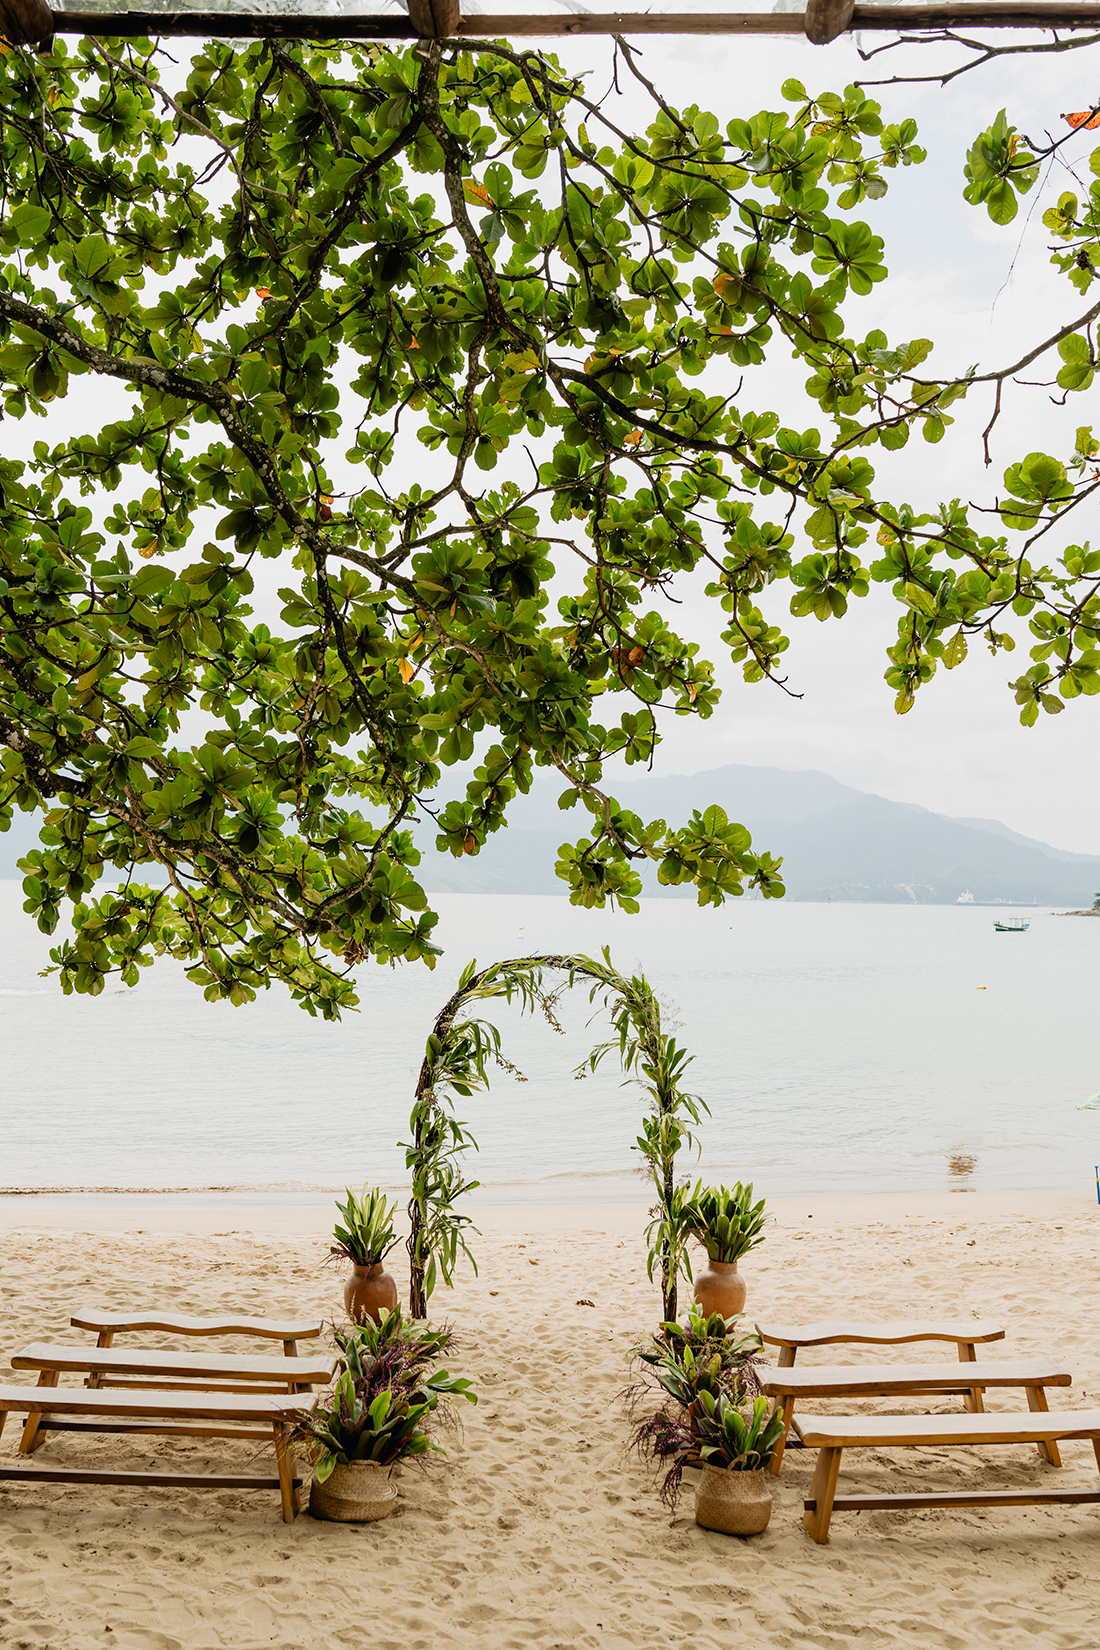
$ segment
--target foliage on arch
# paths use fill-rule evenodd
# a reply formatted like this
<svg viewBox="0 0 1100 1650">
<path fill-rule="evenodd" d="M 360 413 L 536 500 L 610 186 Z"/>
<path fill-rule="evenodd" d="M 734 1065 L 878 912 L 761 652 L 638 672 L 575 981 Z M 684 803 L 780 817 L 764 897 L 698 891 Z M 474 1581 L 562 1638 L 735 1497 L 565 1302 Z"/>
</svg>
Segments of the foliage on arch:
<svg viewBox="0 0 1100 1650">
<path fill-rule="evenodd" d="M 472 1221 L 456 1207 L 460 1197 L 478 1185 L 462 1171 L 461 1154 L 477 1142 L 454 1111 L 454 1101 L 488 1086 L 490 1060 L 519 1075 L 503 1055 L 497 1027 L 469 1015 L 475 1004 L 496 998 L 519 1003 L 525 1012 L 542 1012 L 553 1029 L 560 1030 L 554 1009 L 560 993 L 580 980 L 589 984 L 591 1002 L 601 999 L 611 1015 L 615 1038 L 596 1046 L 577 1074 L 594 1071 L 609 1053 L 618 1052 L 623 1072 L 639 1082 L 649 1104 L 636 1143 L 652 1179 L 656 1204 L 648 1231 L 650 1279 L 659 1273 L 665 1322 L 676 1319 L 678 1274 L 686 1268 L 686 1231 L 679 1213 L 675 1169 L 678 1149 L 694 1142 L 690 1125 L 699 1123 L 706 1103 L 681 1087 L 691 1058 L 662 1027 L 660 1003 L 645 976 L 624 976 L 614 969 L 606 947 L 600 961 L 583 955 L 544 954 L 505 960 L 479 971 L 472 961 L 433 1024 L 418 1079 L 405 1158 L 413 1180 L 409 1204 L 410 1312 L 423 1318 L 438 1277 L 449 1286 L 460 1251 L 474 1262 L 465 1237 Z M 565 975 L 551 991 L 543 984 L 546 973 Z"/>
<path fill-rule="evenodd" d="M 310 1012 L 334 1017 L 355 1003 L 354 969 L 366 959 L 433 962 L 437 947 L 409 824 L 431 816 L 439 845 L 457 856 L 485 851 L 537 767 L 553 769 L 582 822 L 557 866 L 574 903 L 635 908 L 643 863 L 715 905 L 749 887 L 781 894 L 781 865 L 717 808 L 674 821 L 642 819 L 615 801 L 604 766 L 648 763 L 666 717 L 709 717 L 720 701 L 713 668 L 669 601 L 702 590 L 723 619 L 722 645 L 749 681 L 782 682 L 787 618 L 835 622 L 877 582 L 894 592 L 899 620 L 885 675 L 900 712 L 978 636 L 998 653 L 1027 638 L 1032 661 L 1012 684 L 1025 722 L 1099 688 L 1097 551 L 1067 542 L 1075 512 L 1096 492 L 1098 442 L 1084 425 L 1071 451 L 1016 455 L 991 506 L 892 496 L 888 456 L 912 439 L 943 440 L 956 403 L 982 386 L 998 400 L 1013 371 L 1058 347 L 1060 389 L 1086 390 L 1095 372 L 1094 305 L 1004 367 L 941 378 L 927 364 L 932 341 L 859 330 L 858 303 L 887 277 L 884 247 L 858 210 L 923 159 L 912 120 L 891 122 L 859 86 L 815 93 L 788 81 L 785 110 L 672 108 L 620 41 L 614 72 L 647 102 L 640 131 L 548 54 L 489 40 L 411 48 L 299 42 L 205 43 L 178 69 L 155 42 L 85 38 L 46 52 L 0 48 L 0 382 L 6 431 L 26 418 L 40 435 L 26 461 L 0 458 L 0 827 L 15 808 L 43 810 L 42 845 L 25 860 L 27 907 L 50 933 L 69 904 L 76 933 L 52 953 L 64 990 L 97 994 L 112 971 L 130 985 L 157 954 L 179 958 L 209 999 L 243 1003 L 277 980 Z M 1002 119 L 969 152 L 967 197 L 1004 222 L 1041 160 Z M 1066 193 L 1049 219 L 1068 281 L 1091 294 L 1097 202 Z M 779 415 L 771 372 L 777 352 L 800 363 L 806 392 Z M 478 762 L 461 800 L 435 801 L 447 768 Z M 279 615 L 255 610 L 268 585 L 279 590 Z"/>
</svg>

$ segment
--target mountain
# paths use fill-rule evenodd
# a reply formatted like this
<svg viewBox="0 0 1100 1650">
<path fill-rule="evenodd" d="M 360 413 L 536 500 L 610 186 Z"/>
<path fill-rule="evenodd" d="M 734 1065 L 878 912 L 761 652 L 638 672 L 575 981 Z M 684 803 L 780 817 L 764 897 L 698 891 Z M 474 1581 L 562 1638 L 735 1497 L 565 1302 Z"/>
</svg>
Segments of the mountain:
<svg viewBox="0 0 1100 1650">
<path fill-rule="evenodd" d="M 1094 862 L 1093 856 L 1085 855 L 1054 848 L 1037 840 L 1021 835 L 1000 822 L 986 819 L 960 818 L 956 823 L 991 832 L 1002 836 L 1011 841 L 1036 849 L 1050 857 L 1067 862 L 1089 864 Z"/>
<path fill-rule="evenodd" d="M 821 772 L 730 765 L 700 774 L 615 782 L 613 792 L 621 804 L 649 820 L 660 817 L 677 824 L 714 802 L 751 831 L 754 845 L 782 856 L 789 898 L 878 902 L 952 903 L 968 888 L 977 900 L 1078 907 L 1090 905 L 1100 882 L 1100 857 L 1071 853 L 1021 835 L 995 820 L 949 818 L 913 804 L 898 803 L 849 787 Z M 419 876 L 429 892 L 559 894 L 564 890 L 553 871 L 559 844 L 585 835 L 589 817 L 579 806 L 563 812 L 556 804 L 565 782 L 539 769 L 529 795 L 516 799 L 509 828 L 497 834 L 479 855 L 457 858 L 435 851 L 433 822 L 424 817 L 415 832 L 423 856 Z M 0 836 L 0 877 L 19 877 L 15 862 L 37 841 L 30 816 L 16 814 L 11 831 Z M 651 868 L 643 874 L 647 894 L 659 897 L 694 897 L 692 888 L 661 889 Z"/>
<path fill-rule="evenodd" d="M 755 845 L 782 856 L 789 898 L 875 902 L 953 903 L 968 888 L 978 901 L 1089 906 L 1100 883 L 1100 857 L 1069 853 L 1021 835 L 997 821 L 949 818 L 913 804 L 898 803 L 846 786 L 824 773 L 731 765 L 700 774 L 617 782 L 612 791 L 619 802 L 645 818 L 682 822 L 695 810 L 716 802 L 750 830 Z M 554 893 L 562 890 L 552 871 L 558 845 L 584 834 L 586 817 L 578 808 L 561 813 L 555 802 L 565 784 L 539 771 L 530 794 L 513 807 L 514 824 L 476 857 L 458 859 L 436 852 L 430 821 L 419 826 L 416 838 L 424 856 L 419 872 L 426 887 L 439 892 Z M 662 889 L 649 868 L 643 876 L 647 894 L 659 897 L 694 897 L 692 888 Z"/>
</svg>

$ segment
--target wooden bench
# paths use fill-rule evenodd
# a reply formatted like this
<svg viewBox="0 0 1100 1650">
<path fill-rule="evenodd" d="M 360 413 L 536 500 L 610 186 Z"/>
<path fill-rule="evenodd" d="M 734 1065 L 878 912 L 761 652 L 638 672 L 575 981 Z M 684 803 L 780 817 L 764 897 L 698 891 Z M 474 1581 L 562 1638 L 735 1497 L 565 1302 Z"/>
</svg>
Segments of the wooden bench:
<svg viewBox="0 0 1100 1650">
<path fill-rule="evenodd" d="M 919 1321 L 873 1324 L 843 1321 L 790 1325 L 756 1323 L 756 1330 L 764 1343 L 779 1346 L 778 1366 L 782 1368 L 792 1367 L 801 1348 L 844 1343 L 882 1345 L 898 1345 L 923 1341 L 947 1341 L 956 1343 L 960 1361 L 975 1361 L 977 1345 L 1004 1339 L 1006 1330 L 996 1323 L 980 1320 L 969 1324 Z"/>
<path fill-rule="evenodd" d="M 32 1419 L 46 1416 L 50 1430 L 113 1432 L 246 1440 L 256 1445 L 274 1444 L 277 1475 L 113 1471 L 102 1469 L 12 1465 L 0 1458 L 0 1480 L 229 1489 L 279 1489 L 284 1522 L 292 1522 L 300 1510 L 300 1479 L 292 1474 L 285 1435 L 297 1412 L 316 1408 L 316 1394 L 277 1395 L 186 1392 L 126 1393 L 35 1387 L 1 1386 L 0 1391 L 0 1432 L 10 1412 L 27 1413 Z"/>
<path fill-rule="evenodd" d="M 775 1398 L 782 1413 L 784 1433 L 771 1464 L 771 1472 L 778 1475 L 796 1402 L 806 1398 L 893 1397 L 897 1396 L 962 1395 L 968 1399 L 990 1387 L 1024 1388 L 1030 1412 L 1047 1413 L 1046 1386 L 1071 1386 L 1073 1376 L 1052 1361 L 1037 1360 L 1028 1362 L 980 1363 L 903 1364 L 829 1365 L 795 1369 L 788 1367 L 776 1372 L 760 1371 L 763 1394 Z M 1060 1464 L 1055 1442 L 1039 1443 L 1040 1453 L 1055 1466 Z"/>
<path fill-rule="evenodd" d="M 282 1356 L 268 1356 L 103 1349 L 34 1343 L 10 1359 L 14 1370 L 39 1370 L 39 1386 L 57 1386 L 61 1373 L 74 1372 L 87 1374 L 86 1387 L 93 1390 L 109 1388 L 283 1393 L 303 1392 L 331 1381 L 339 1361 L 335 1353 L 290 1361 Z M 31 1448 L 38 1432 L 49 1426 L 33 1415 L 27 1420 L 23 1448 Z"/>
<path fill-rule="evenodd" d="M 778 1364 L 780 1368 L 793 1367 L 799 1348 L 838 1344 L 900 1345 L 923 1341 L 950 1341 L 956 1344 L 960 1362 L 975 1362 L 977 1345 L 1004 1339 L 1006 1330 L 996 1323 L 980 1320 L 970 1324 L 957 1324 L 917 1320 L 875 1324 L 847 1322 L 824 1322 L 801 1325 L 755 1324 L 757 1332 L 765 1343 L 779 1346 Z M 983 1409 L 981 1388 L 972 1387 L 965 1401 L 966 1409 L 980 1413 Z"/>
<path fill-rule="evenodd" d="M 809 1496 L 804 1502 L 803 1525 L 817 1543 L 827 1542 L 832 1512 L 943 1507 L 1100 1503 L 1100 1491 L 1031 1489 L 883 1494 L 838 1497 L 835 1493 L 843 1450 L 853 1448 L 887 1448 L 979 1446 L 1029 1443 L 1054 1447 L 1062 1440 L 1090 1439 L 1100 1468 L 1100 1408 L 1041 1415 L 999 1414 L 891 1417 L 875 1416 L 804 1416 L 793 1423 L 805 1447 L 820 1450 Z"/>
<path fill-rule="evenodd" d="M 322 1329 L 321 1320 L 294 1320 L 282 1322 L 259 1317 L 237 1316 L 202 1317 L 184 1314 L 153 1312 L 130 1314 L 107 1311 L 87 1305 L 70 1318 L 71 1326 L 96 1332 L 100 1348 L 111 1348 L 115 1334 L 126 1332 L 156 1331 L 184 1336 L 248 1335 L 282 1341 L 284 1354 L 291 1357 L 297 1356 L 297 1340 L 319 1337 Z"/>
</svg>

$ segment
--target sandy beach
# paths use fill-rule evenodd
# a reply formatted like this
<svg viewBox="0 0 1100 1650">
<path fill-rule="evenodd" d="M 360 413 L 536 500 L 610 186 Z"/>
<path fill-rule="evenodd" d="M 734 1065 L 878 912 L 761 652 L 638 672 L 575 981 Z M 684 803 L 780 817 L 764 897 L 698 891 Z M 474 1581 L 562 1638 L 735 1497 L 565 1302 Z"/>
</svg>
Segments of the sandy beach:
<svg viewBox="0 0 1100 1650">
<path fill-rule="evenodd" d="M 432 1301 L 461 1337 L 451 1368 L 473 1377 L 482 1396 L 445 1464 L 401 1470 L 398 1510 L 386 1523 L 362 1528 L 280 1520 L 274 1494 L 0 1483 L 0 1645 L 16 1650 L 53 1644 L 64 1650 L 221 1650 L 427 1650 L 440 1645 L 523 1647 L 777 1646 L 1091 1647 L 1096 1645 L 1095 1602 L 1100 1593 L 1100 1506 L 837 1514 L 828 1547 L 814 1546 L 799 1522 L 812 1459 L 788 1452 L 768 1532 L 747 1542 L 706 1532 L 694 1525 L 690 1491 L 670 1518 L 643 1467 L 624 1452 L 626 1429 L 619 1402 L 629 1346 L 656 1323 L 658 1299 L 645 1277 L 641 1206 L 624 1205 L 481 1210 L 480 1271 Z M 1100 1404 L 1100 1310 L 1096 1287 L 1100 1211 L 1085 1193 L 966 1194 L 924 1198 L 785 1199 L 765 1245 L 744 1262 L 751 1314 L 791 1321 L 825 1316 L 1001 1318 L 1009 1333 L 991 1357 L 1054 1356 L 1074 1372 L 1074 1386 L 1051 1394 L 1052 1409 Z M 19 1198 L 0 1205 L 4 1336 L 0 1365 L 32 1338 L 87 1342 L 67 1321 L 79 1304 L 332 1316 L 340 1307 L 341 1272 L 328 1264 L 326 1212 L 216 1206 L 81 1206 L 76 1200 Z M 846 1458 L 851 1489 L 995 1486 L 1096 1487 L 1092 1447 L 1069 1443 L 1059 1474 L 1025 1446 L 982 1452 L 863 1452 Z M 241 1444 L 54 1437 L 37 1460 L 218 1470 Z M 1022 1393 L 990 1396 L 989 1408 L 1023 1408 Z M 1 1448 L 13 1455 L 20 1429 L 11 1421 Z M 912 1406 L 953 1410 L 956 1399 Z"/>
</svg>

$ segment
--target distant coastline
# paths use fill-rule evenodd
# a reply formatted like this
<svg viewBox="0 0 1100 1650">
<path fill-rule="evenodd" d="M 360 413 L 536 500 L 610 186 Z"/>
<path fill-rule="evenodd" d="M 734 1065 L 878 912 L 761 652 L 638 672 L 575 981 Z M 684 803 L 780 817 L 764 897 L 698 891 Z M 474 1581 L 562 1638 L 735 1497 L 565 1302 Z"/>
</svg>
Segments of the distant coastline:
<svg viewBox="0 0 1100 1650">
<path fill-rule="evenodd" d="M 945 815 L 857 790 L 823 773 L 733 764 L 691 775 L 616 780 L 617 801 L 645 819 L 683 820 L 715 803 L 750 832 L 755 845 L 782 856 L 787 898 L 794 902 L 906 905 L 955 905 L 963 889 L 974 894 L 964 905 L 1081 906 L 1100 885 L 1100 855 L 1069 851 L 1024 835 L 997 820 Z M 509 825 L 474 856 L 437 851 L 435 826 L 425 819 L 413 832 L 421 859 L 416 878 L 433 899 L 443 894 L 540 896 L 563 894 L 554 869 L 560 846 L 587 828 L 580 820 L 565 819 L 558 806 L 561 779 L 537 769 L 531 789 L 509 805 Z M 20 879 L 17 861 L 37 845 L 38 816 L 17 813 L 8 832 L 0 835 L 0 878 Z M 696 899 L 692 885 L 660 885 L 654 865 L 642 869 L 643 893 L 649 899 Z M 451 791 L 461 795 L 460 774 L 451 775 Z M 156 880 L 156 867 L 142 867 L 141 877 Z M 451 798 L 445 786 L 437 799 L 442 804 Z"/>
</svg>

